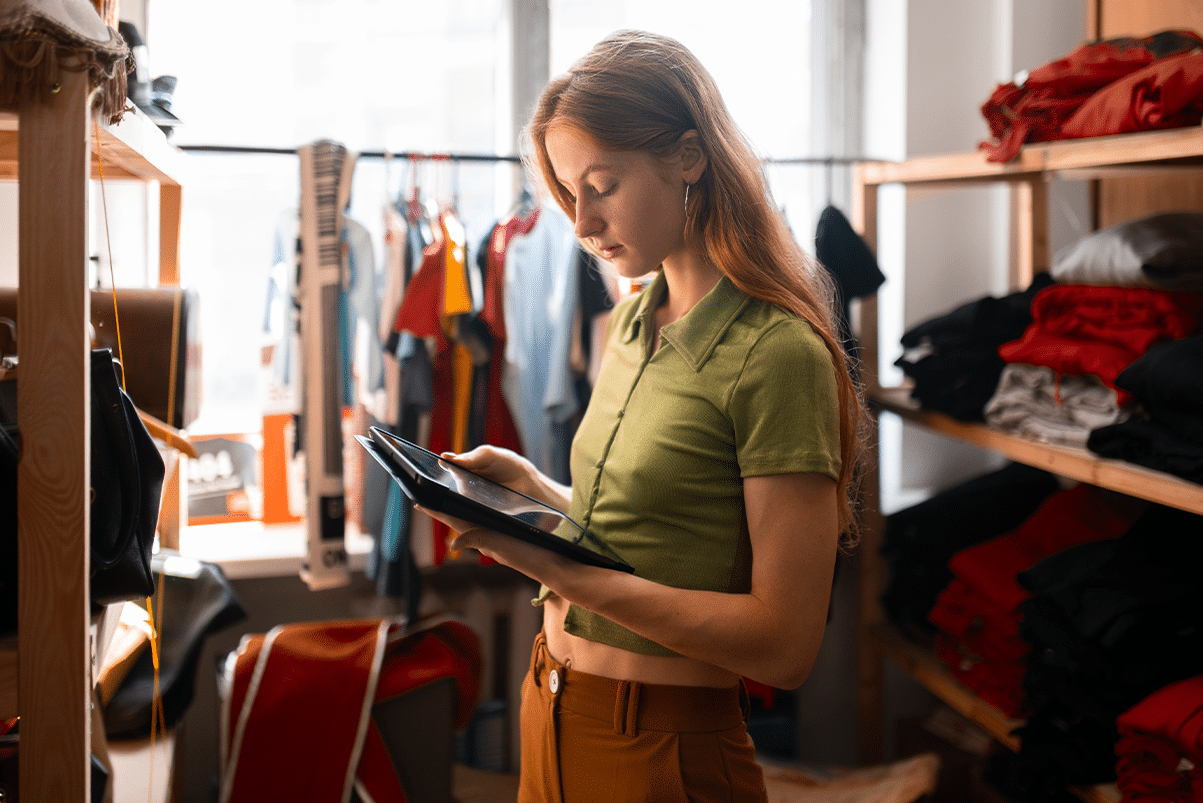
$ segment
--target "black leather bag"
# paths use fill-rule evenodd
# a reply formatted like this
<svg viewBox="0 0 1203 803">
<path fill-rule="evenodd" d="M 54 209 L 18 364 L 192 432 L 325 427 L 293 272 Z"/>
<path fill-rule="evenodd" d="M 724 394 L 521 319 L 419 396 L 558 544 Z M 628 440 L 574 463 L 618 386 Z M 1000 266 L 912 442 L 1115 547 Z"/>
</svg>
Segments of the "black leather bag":
<svg viewBox="0 0 1203 803">
<path fill-rule="evenodd" d="M 90 591 L 94 606 L 145 597 L 154 593 L 155 583 L 151 568 L 151 555 L 165 472 L 164 463 L 135 406 L 121 386 L 120 365 L 108 348 L 91 350 L 91 412 Z M 0 421 L 0 554 L 0 634 L 17 629 L 17 471 L 19 428 L 15 420 Z M 2 394 L 13 397 L 15 389 L 9 381 Z M 0 409 L 14 410 L 14 405 L 3 404 Z"/>
<path fill-rule="evenodd" d="M 91 353 L 92 404 L 91 451 L 91 596 L 93 604 L 105 604 L 150 596 L 155 588 L 151 565 L 151 552 L 158 518 L 165 467 L 158 449 L 121 384 L 121 366 L 110 349 L 94 349 Z"/>
</svg>

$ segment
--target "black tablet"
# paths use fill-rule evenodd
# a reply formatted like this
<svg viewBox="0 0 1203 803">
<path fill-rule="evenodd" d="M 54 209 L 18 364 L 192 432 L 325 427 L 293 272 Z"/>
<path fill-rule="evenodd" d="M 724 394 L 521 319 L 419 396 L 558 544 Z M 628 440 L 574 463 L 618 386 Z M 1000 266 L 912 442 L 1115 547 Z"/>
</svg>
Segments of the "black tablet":
<svg viewBox="0 0 1203 803">
<path fill-rule="evenodd" d="M 370 438 L 355 436 L 361 445 L 381 463 L 412 501 L 423 507 L 510 535 L 584 563 L 627 572 L 634 570 L 602 542 L 561 511 L 447 461 L 430 451 L 377 427 L 371 427 Z"/>
</svg>

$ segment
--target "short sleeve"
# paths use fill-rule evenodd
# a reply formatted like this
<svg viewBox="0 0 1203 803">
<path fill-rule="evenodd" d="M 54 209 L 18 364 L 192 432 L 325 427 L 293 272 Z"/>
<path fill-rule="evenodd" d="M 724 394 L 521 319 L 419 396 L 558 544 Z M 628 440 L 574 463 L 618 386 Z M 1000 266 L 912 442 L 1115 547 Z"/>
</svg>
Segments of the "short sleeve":
<svg viewBox="0 0 1203 803">
<path fill-rule="evenodd" d="M 838 479 L 841 464 L 840 435 L 840 407 L 834 366 L 831 355 L 824 343 L 805 320 L 790 318 L 770 328 L 751 347 L 739 376 L 732 389 L 728 409 L 734 428 L 736 451 L 742 477 L 790 473 L 819 473 Z"/>
</svg>

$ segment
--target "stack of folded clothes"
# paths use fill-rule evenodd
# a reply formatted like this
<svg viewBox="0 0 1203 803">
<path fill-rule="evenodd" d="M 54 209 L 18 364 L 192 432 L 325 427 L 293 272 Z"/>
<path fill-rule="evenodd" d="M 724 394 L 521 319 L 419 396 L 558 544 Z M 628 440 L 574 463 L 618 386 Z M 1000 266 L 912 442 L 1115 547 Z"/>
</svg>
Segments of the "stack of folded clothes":
<svg viewBox="0 0 1203 803">
<path fill-rule="evenodd" d="M 1012 798 L 1024 801 L 1058 800 L 1065 786 L 1103 783 L 1116 779 L 1117 717 L 1160 688 L 1203 673 L 1203 656 L 1190 646 L 1203 643 L 1203 587 L 1198 578 L 1198 568 L 1203 562 L 1203 517 L 1154 504 L 1120 538 L 1084 543 L 1054 554 L 1018 575 L 1019 583 L 1030 596 L 1018 605 L 1020 637 L 1032 646 L 1023 685 L 1028 714 L 1027 723 L 1016 732 L 1022 744 L 1017 754 L 1000 754 L 992 758 L 991 780 Z"/>
<path fill-rule="evenodd" d="M 1122 405 L 1129 401 L 1129 393 L 1116 386 L 1115 381 L 1119 374 L 1154 344 L 1195 335 L 1203 302 L 1203 294 L 1130 287 L 1056 284 L 1039 292 L 1032 301 L 1032 322 L 1020 339 L 1003 345 L 998 354 L 1007 362 L 1049 367 L 1060 375 L 1088 375 L 1096 377 L 1117 392 L 1117 400 Z"/>
<path fill-rule="evenodd" d="M 1030 645 L 1019 633 L 1019 606 L 1029 595 L 1018 583 L 1017 575 L 1045 558 L 1078 544 L 1121 536 L 1137 516 L 1130 499 L 1082 483 L 1048 497 L 1033 514 L 1012 532 L 957 553 L 949 563 L 954 579 L 941 594 L 929 618 L 938 628 L 936 651 L 957 679 L 976 692 L 981 698 L 1011 717 L 1025 711 L 1023 681 Z"/>
<path fill-rule="evenodd" d="M 1117 401 L 1117 394 L 1095 377 L 1074 375 L 1063 376 L 1048 367 L 1014 363 L 1003 369 L 997 389 L 983 410 L 984 419 L 989 425 L 1036 441 L 1084 447 L 1092 431 L 1124 420 L 1127 416 Z"/>
<path fill-rule="evenodd" d="M 1048 273 L 1040 273 L 1026 290 L 998 298 L 987 296 L 964 304 L 947 313 L 927 320 L 906 331 L 901 340 L 904 353 L 895 363 L 914 382 L 911 397 L 924 408 L 941 412 L 959 420 L 978 422 L 983 421 L 983 408 L 996 390 L 1005 363 L 998 353 L 1000 346 L 1021 336 L 1032 321 L 1031 308 L 1035 295 L 1054 282 Z"/>
<path fill-rule="evenodd" d="M 1120 715 L 1117 721 L 1119 739 L 1116 745 L 1117 763 L 1117 786 L 1123 796 L 1123 803 L 1142 801 L 1171 801 L 1175 803 L 1192 803 L 1203 800 L 1203 674 L 1163 687 Z"/>
<path fill-rule="evenodd" d="M 1096 440 L 1107 456 L 1120 457 L 1146 465 L 1162 461 L 1194 476 L 1203 476 L 1203 450 L 1190 445 L 1203 443 L 1203 408 L 1198 391 L 1203 384 L 1203 350 L 1185 345 L 1166 346 L 1199 333 L 1203 291 L 1203 213 L 1169 212 L 1152 215 L 1093 233 L 1059 252 L 1050 273 L 1056 284 L 1037 293 L 1031 307 L 1032 322 L 1019 339 L 1001 345 L 999 355 L 1006 363 L 993 396 L 986 403 L 982 416 L 989 425 L 1040 441 L 1089 448 L 1097 430 L 1108 430 Z M 1148 401 L 1166 411 L 1163 421 L 1153 423 L 1138 404 Z M 1175 440 L 1180 434 L 1186 438 L 1185 445 Z"/>
<path fill-rule="evenodd" d="M 1091 431 L 1086 446 L 1102 456 L 1122 459 L 1136 464 L 1170 473 L 1195 482 L 1203 483 L 1203 335 L 1154 345 L 1115 379 L 1117 384 L 1139 402 L 1141 413 L 1121 422 Z"/>
<path fill-rule="evenodd" d="M 1059 489 L 1058 479 L 1047 471 L 1013 462 L 1000 469 L 973 478 L 941 491 L 925 501 L 887 516 L 881 553 L 889 571 L 882 599 L 883 608 L 890 620 L 903 631 L 921 638 L 930 637 L 936 630 L 928 618 L 940 594 L 954 578 L 948 563 L 957 552 L 1012 531 L 1031 515 L 1047 497 Z"/>
<path fill-rule="evenodd" d="M 984 419 L 991 425 L 1013 430 L 1038 439 L 1084 446 L 1091 431 L 1122 421 L 1121 408 L 1131 400 L 1131 393 L 1116 383 L 1119 375 L 1154 345 L 1195 334 L 1203 304 L 1203 294 L 1134 287 L 1056 284 L 1038 292 L 1032 303 L 1032 322 L 1021 338 L 1000 346 L 999 355 L 1008 365 L 993 396 L 984 407 Z"/>
</svg>

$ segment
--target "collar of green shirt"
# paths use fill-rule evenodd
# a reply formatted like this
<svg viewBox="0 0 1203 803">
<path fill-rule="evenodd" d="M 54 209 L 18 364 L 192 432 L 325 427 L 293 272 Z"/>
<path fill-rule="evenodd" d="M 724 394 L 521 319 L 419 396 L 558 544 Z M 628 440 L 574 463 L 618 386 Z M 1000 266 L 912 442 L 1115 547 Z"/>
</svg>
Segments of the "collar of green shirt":
<svg viewBox="0 0 1203 803">
<path fill-rule="evenodd" d="M 662 328 L 660 337 L 678 351 L 689 366 L 696 372 L 701 369 L 729 328 L 752 300 L 735 286 L 725 274 L 710 292 L 680 319 Z M 622 337 L 622 342 L 629 343 L 638 337 L 644 325 L 651 327 L 654 311 L 662 302 L 668 290 L 664 271 L 658 271 L 638 302 L 638 308 Z"/>
</svg>

